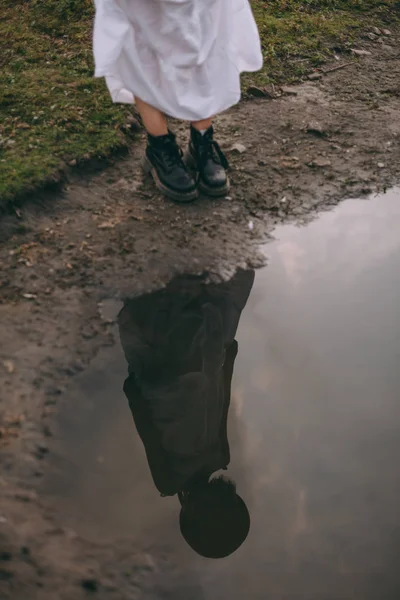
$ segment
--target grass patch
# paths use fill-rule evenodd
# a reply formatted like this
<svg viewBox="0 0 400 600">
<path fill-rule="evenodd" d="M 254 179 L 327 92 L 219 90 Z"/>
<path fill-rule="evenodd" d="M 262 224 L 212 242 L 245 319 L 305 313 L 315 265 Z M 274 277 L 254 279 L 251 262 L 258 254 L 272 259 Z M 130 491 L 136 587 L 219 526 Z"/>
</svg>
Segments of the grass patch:
<svg viewBox="0 0 400 600">
<path fill-rule="evenodd" d="M 93 79 L 92 36 L 93 0 L 0 0 L 0 207 L 49 181 L 70 161 L 106 156 L 127 144 L 127 137 L 120 129 L 131 109 L 112 104 L 103 81 Z M 366 22 L 391 24 L 398 15 L 400 3 L 392 0 L 251 0 L 261 34 L 265 66 L 262 72 L 244 80 L 259 83 L 290 81 L 298 79 L 313 65 L 318 65 L 332 55 L 334 48 L 347 48 Z"/>
<path fill-rule="evenodd" d="M 245 81 L 261 84 L 272 83 L 279 83 L 298 80 L 315 67 L 333 58 L 335 52 L 349 50 L 362 29 L 370 25 L 378 26 L 385 23 L 388 28 L 400 15 L 400 2 L 392 0 L 253 0 L 251 1 L 260 32 L 264 58 L 264 69 L 260 74 L 245 77 Z"/>
<path fill-rule="evenodd" d="M 127 141 L 119 126 L 125 123 L 129 108 L 112 104 L 103 81 L 94 79 L 91 42 L 93 0 L 49 0 L 24 2 L 16 0 L 8 2 L 0 1 L 0 206 L 52 179 L 64 164 L 75 159 L 79 161 L 91 157 L 103 157 L 125 145 Z"/>
</svg>

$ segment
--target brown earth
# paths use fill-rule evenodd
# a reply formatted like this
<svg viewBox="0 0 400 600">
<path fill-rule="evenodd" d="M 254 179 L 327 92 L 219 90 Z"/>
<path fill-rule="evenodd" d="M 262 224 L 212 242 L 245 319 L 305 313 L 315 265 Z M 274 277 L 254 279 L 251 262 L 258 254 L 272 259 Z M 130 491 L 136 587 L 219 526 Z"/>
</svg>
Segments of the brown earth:
<svg viewBox="0 0 400 600">
<path fill-rule="evenodd" d="M 218 138 L 231 160 L 232 191 L 229 198 L 218 201 L 203 199 L 190 206 L 176 206 L 155 194 L 150 182 L 142 180 L 140 162 L 145 136 L 139 135 L 128 157 L 99 173 L 72 173 L 64 193 L 33 198 L 16 214 L 4 218 L 1 224 L 0 275 L 1 400 L 0 405 L 0 598 L 19 600 L 44 600 L 57 598 L 78 600 L 95 591 L 100 599 L 135 598 L 151 574 L 152 557 L 136 553 L 134 542 L 117 546 L 94 545 L 63 528 L 62 515 L 49 511 L 46 499 L 35 492 L 46 469 L 46 461 L 53 434 L 53 418 L 74 375 L 84 370 L 101 347 L 115 343 L 111 326 L 100 305 L 103 299 L 133 295 L 161 285 L 178 272 L 209 272 L 222 277 L 241 263 L 261 264 L 258 248 L 277 224 L 293 219 L 301 224 L 345 198 L 381 192 L 400 180 L 400 38 L 394 35 L 381 43 L 363 47 L 371 52 L 342 69 L 329 72 L 320 79 L 284 91 L 279 99 L 247 101 L 217 119 Z M 185 127 L 176 123 L 176 130 L 185 137 Z M 242 153 L 232 150 L 233 144 L 243 145 Z M 348 61 L 345 57 L 331 68 Z"/>
</svg>

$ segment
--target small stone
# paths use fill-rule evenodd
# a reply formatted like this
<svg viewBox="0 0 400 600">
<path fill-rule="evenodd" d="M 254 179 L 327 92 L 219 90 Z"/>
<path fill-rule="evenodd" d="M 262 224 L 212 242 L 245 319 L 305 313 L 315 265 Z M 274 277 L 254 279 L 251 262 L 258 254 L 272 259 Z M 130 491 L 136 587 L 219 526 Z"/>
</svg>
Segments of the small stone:
<svg viewBox="0 0 400 600">
<path fill-rule="evenodd" d="M 251 86 L 247 89 L 247 93 L 253 97 L 264 98 L 268 97 L 268 95 L 265 90 L 256 86 Z"/>
<path fill-rule="evenodd" d="M 281 88 L 281 90 L 284 95 L 291 96 L 297 96 L 298 94 L 297 90 L 294 88 L 289 86 L 285 86 Z"/>
<path fill-rule="evenodd" d="M 70 161 L 69 161 L 68 165 L 71 167 L 75 167 L 77 165 L 77 161 L 78 160 L 74 159 Z"/>
<path fill-rule="evenodd" d="M 326 135 L 326 132 L 323 126 L 317 121 L 311 121 L 307 126 L 306 131 L 307 129 L 307 133 L 313 134 L 322 137 Z"/>
<path fill-rule="evenodd" d="M 231 150 L 230 151 L 234 153 L 242 154 L 246 152 L 246 148 L 243 144 L 239 143 L 235 143 L 231 148 Z"/>
<path fill-rule="evenodd" d="M 296 215 L 300 215 L 304 212 L 302 207 L 300 206 L 301 207 L 297 206 L 299 207 L 295 207 L 292 209 L 292 213 Z"/>
<path fill-rule="evenodd" d="M 109 221 L 108 222 L 104 222 L 98 225 L 98 229 L 104 230 L 107 229 L 111 229 L 115 227 L 115 225 L 113 222 Z"/>
<path fill-rule="evenodd" d="M 43 444 L 41 444 L 37 446 L 37 454 L 38 458 L 42 458 L 47 454 L 49 453 L 49 447 Z"/>
<path fill-rule="evenodd" d="M 331 162 L 329 159 L 322 157 L 318 157 L 308 164 L 309 167 L 314 168 L 323 168 L 331 166 Z"/>
<path fill-rule="evenodd" d="M 28 300 L 32 300 L 37 298 L 37 295 L 29 293 L 24 293 L 26 294 L 22 294 L 23 298 L 27 299 Z"/>
<path fill-rule="evenodd" d="M 392 32 L 388 29 L 382 29 L 382 34 L 385 36 L 391 36 L 392 34 Z"/>
<path fill-rule="evenodd" d="M 382 169 L 385 168 L 385 164 L 381 162 L 380 162 L 377 164 L 378 168 Z"/>
<path fill-rule="evenodd" d="M 354 55 L 359 56 L 370 56 L 372 53 L 370 51 L 358 49 L 351 49 L 351 51 Z"/>
<path fill-rule="evenodd" d="M 141 130 L 142 128 L 140 122 L 140 117 L 132 114 L 133 115 L 128 115 L 125 125 L 125 128 L 137 132 Z"/>
<path fill-rule="evenodd" d="M 8 551 L 0 551 L 0 561 L 8 562 L 12 560 L 12 553 Z"/>
<path fill-rule="evenodd" d="M 291 157 L 289 156 L 285 157 L 281 157 L 280 162 L 280 167 L 282 168 L 289 169 L 293 169 L 295 170 L 300 168 L 301 166 L 299 160 L 299 158 L 294 156 Z"/>
<path fill-rule="evenodd" d="M 36 501 L 38 498 L 37 492 L 33 491 L 26 491 L 22 492 L 19 492 L 15 494 L 15 499 L 21 502 L 27 503 Z"/>
<path fill-rule="evenodd" d="M 98 583 L 96 579 L 92 578 L 82 579 L 81 584 L 82 588 L 88 591 L 93 592 L 97 592 L 98 588 Z"/>
<path fill-rule="evenodd" d="M 13 579 L 14 575 L 13 571 L 12 571 L 8 569 L 0 568 L 0 581 L 8 581 L 12 579 Z"/>
<path fill-rule="evenodd" d="M 7 373 L 12 374 L 15 372 L 15 366 L 12 360 L 5 360 L 4 362 L 3 360 L 3 365 L 7 372 Z"/>
<path fill-rule="evenodd" d="M 371 29 L 374 34 L 378 36 L 382 35 L 381 34 L 381 30 L 377 27 L 372 27 Z"/>
<path fill-rule="evenodd" d="M 307 76 L 310 81 L 314 81 L 319 80 L 324 76 L 321 73 L 317 72 L 312 72 L 314 73 L 311 73 Z"/>
<path fill-rule="evenodd" d="M 247 93 L 253 97 L 273 99 L 280 97 L 281 91 L 278 87 L 277 89 L 273 83 L 265 87 L 261 88 L 255 86 L 251 86 L 247 89 Z"/>
<path fill-rule="evenodd" d="M 126 191 L 133 192 L 137 191 L 138 188 L 140 184 L 140 182 L 135 182 L 129 181 L 124 178 L 122 178 L 113 184 L 112 183 L 112 188 L 119 191 Z"/>
<path fill-rule="evenodd" d="M 371 32 L 370 32 L 366 34 L 366 37 L 372 41 L 378 40 L 377 39 L 377 35 Z"/>
</svg>

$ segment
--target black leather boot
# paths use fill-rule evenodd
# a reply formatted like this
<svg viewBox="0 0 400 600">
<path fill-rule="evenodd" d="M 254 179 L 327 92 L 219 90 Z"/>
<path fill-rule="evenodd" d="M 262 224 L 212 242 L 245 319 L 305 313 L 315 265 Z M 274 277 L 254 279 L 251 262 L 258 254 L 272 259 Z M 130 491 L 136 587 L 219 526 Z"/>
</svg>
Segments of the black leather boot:
<svg viewBox="0 0 400 600">
<path fill-rule="evenodd" d="M 191 168 L 197 172 L 198 184 L 199 190 L 205 194 L 214 197 L 226 196 L 229 191 L 230 187 L 229 179 L 226 171 L 229 166 L 228 161 L 217 143 L 214 139 L 214 131 L 212 126 L 203 134 L 191 126 L 191 138 L 188 150 L 185 157 L 186 164 Z"/>
<path fill-rule="evenodd" d="M 143 166 L 145 172 L 152 176 L 157 188 L 167 197 L 177 202 L 186 203 L 195 200 L 198 196 L 196 181 L 189 172 L 183 160 L 183 153 L 176 141 L 176 136 L 172 132 L 163 136 L 155 137 L 148 134 L 148 144 Z"/>
</svg>

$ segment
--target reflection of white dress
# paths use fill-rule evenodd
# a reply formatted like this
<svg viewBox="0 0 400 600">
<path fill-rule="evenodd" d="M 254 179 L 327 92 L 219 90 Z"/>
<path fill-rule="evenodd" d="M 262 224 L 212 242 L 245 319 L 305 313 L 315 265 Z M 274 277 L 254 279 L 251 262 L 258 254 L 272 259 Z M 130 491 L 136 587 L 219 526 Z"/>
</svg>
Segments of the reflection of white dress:
<svg viewBox="0 0 400 600">
<path fill-rule="evenodd" d="M 173 117 L 188 120 L 198 120 L 210 117 L 237 103 L 240 98 L 240 73 L 244 71 L 256 71 L 262 67 L 262 57 L 258 32 L 248 0 L 95 0 L 96 10 L 94 33 L 94 52 L 97 77 L 105 76 L 113 101 L 132 103 L 136 96 Z"/>
</svg>

